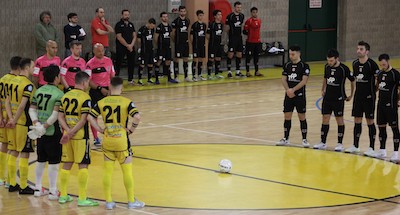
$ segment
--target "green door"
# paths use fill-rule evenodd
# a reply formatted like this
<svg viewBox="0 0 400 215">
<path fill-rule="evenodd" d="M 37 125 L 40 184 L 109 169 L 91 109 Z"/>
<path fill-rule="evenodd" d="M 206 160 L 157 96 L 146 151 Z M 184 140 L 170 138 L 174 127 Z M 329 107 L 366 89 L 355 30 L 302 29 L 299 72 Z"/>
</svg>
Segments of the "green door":
<svg viewBox="0 0 400 215">
<path fill-rule="evenodd" d="M 306 0 L 289 0 L 289 27 L 288 40 L 289 46 L 297 44 L 302 48 L 302 59 L 308 61 L 325 60 L 327 50 L 331 48 L 336 48 L 337 44 L 337 0 L 322 0 L 318 1 Z M 310 2 L 317 2 L 317 4 L 310 7 Z"/>
</svg>

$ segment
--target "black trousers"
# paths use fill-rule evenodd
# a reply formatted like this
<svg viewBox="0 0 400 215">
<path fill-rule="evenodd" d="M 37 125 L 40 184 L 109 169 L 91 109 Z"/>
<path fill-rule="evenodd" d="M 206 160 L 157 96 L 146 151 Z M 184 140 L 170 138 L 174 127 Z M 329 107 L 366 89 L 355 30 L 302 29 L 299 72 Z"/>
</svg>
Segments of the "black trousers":
<svg viewBox="0 0 400 215">
<path fill-rule="evenodd" d="M 134 80 L 133 79 L 134 70 L 135 60 L 135 51 L 129 52 L 127 48 L 125 47 L 118 47 L 117 45 L 116 50 L 116 59 L 115 68 L 116 76 L 119 76 L 120 72 L 121 65 L 123 61 L 125 56 L 127 56 L 128 72 L 128 81 Z"/>
</svg>

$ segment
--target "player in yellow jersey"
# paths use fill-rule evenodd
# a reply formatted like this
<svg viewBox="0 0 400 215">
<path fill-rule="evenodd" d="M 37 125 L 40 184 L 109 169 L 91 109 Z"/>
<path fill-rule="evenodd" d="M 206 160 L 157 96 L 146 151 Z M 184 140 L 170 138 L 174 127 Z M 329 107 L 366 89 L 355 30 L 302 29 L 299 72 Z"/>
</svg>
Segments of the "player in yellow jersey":
<svg viewBox="0 0 400 215">
<path fill-rule="evenodd" d="M 20 61 L 20 75 L 12 79 L 9 83 L 9 87 L 6 102 L 6 107 L 8 118 L 7 127 L 12 132 L 8 132 L 8 148 L 10 151 L 8 162 L 9 192 L 13 192 L 19 190 L 19 194 L 34 194 L 34 190 L 28 186 L 28 165 L 29 153 L 34 152 L 32 145 L 31 139 L 29 139 L 27 135 L 29 128 L 32 123 L 28 113 L 30 102 L 35 89 L 33 84 L 29 79 L 34 70 L 34 62 L 30 59 L 25 58 Z M 18 156 L 20 156 L 19 164 L 20 180 L 20 186 L 16 182 L 16 161 Z"/>
<path fill-rule="evenodd" d="M 134 132 L 140 121 L 140 115 L 134 103 L 129 99 L 121 96 L 122 91 L 123 81 L 120 77 L 112 77 L 110 84 L 110 95 L 104 98 L 94 105 L 88 118 L 88 119 L 92 126 L 97 130 L 104 134 L 102 148 L 104 155 L 104 170 L 103 183 L 106 200 L 106 209 L 112 210 L 116 206 L 115 202 L 113 202 L 111 194 L 112 177 L 115 160 L 119 162 L 122 170 L 124 183 L 128 198 L 128 208 L 142 208 L 145 204 L 134 197 L 134 185 L 132 173 L 132 156 L 131 145 L 129 141 L 128 135 Z M 99 116 L 101 115 L 105 128 L 100 127 L 96 121 Z M 131 117 L 132 119 L 132 123 L 127 123 Z"/>
<path fill-rule="evenodd" d="M 10 186 L 6 181 L 6 173 L 8 156 L 7 151 L 8 153 L 8 147 L 7 130 L 5 126 L 7 122 L 7 114 L 5 106 L 5 103 L 8 89 L 8 85 L 9 81 L 19 75 L 19 63 L 22 57 L 15 56 L 10 59 L 11 72 L 3 76 L 0 80 L 0 98 L 1 102 L 0 111 L 0 140 L 1 144 L 0 151 L 0 186 L 5 185 L 5 187 Z"/>
<path fill-rule="evenodd" d="M 67 186 L 70 173 L 73 163 L 77 163 L 79 167 L 78 178 L 78 190 L 79 194 L 78 201 L 78 206 L 99 206 L 98 202 L 91 200 L 87 198 L 86 189 L 88 182 L 88 166 L 90 162 L 89 126 L 88 128 L 87 115 L 89 114 L 91 107 L 91 98 L 85 91 L 89 88 L 90 76 L 84 72 L 77 72 L 75 78 L 75 87 L 64 95 L 61 100 L 58 118 L 59 123 L 64 130 L 64 135 L 60 142 L 63 144 L 62 149 L 62 157 L 63 167 L 60 171 L 60 192 L 59 203 L 63 204 L 72 201 L 72 197 L 67 194 Z"/>
</svg>

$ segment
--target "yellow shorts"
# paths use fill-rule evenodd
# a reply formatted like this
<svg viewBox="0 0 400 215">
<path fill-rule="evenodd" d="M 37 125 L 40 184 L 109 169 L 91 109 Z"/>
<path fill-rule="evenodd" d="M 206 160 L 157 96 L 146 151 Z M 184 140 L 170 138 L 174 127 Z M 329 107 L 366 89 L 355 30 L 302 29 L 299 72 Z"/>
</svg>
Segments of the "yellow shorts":
<svg viewBox="0 0 400 215">
<path fill-rule="evenodd" d="M 17 124 L 15 128 L 13 129 L 7 129 L 7 131 L 12 131 L 7 133 L 8 141 L 9 142 L 8 149 L 10 150 L 14 150 L 18 152 L 34 152 L 33 148 L 32 141 L 27 135 L 29 129 L 27 126 L 19 125 Z"/>
<path fill-rule="evenodd" d="M 7 134 L 7 128 L 3 127 L 4 128 L 0 128 L 0 142 L 3 143 L 8 143 Z"/>
<path fill-rule="evenodd" d="M 14 150 L 12 149 L 10 148 L 14 148 L 15 150 L 16 145 L 15 147 L 16 129 L 17 128 L 8 128 L 6 129 L 7 135 L 6 133 L 8 144 L 9 144 L 8 147 L 9 150 Z"/>
<path fill-rule="evenodd" d="M 103 149 L 104 156 L 108 158 L 109 160 L 116 161 L 116 160 L 121 164 L 123 164 L 125 162 L 126 158 L 133 155 L 131 148 L 127 149 L 129 150 L 119 151 L 110 151 L 103 148 L 102 151 Z"/>
<path fill-rule="evenodd" d="M 91 160 L 90 159 L 90 146 L 88 140 L 84 139 L 79 140 L 75 140 L 71 139 L 68 143 L 62 145 L 62 157 L 61 161 L 66 163 L 67 162 L 73 162 L 79 164 L 90 164 Z"/>
</svg>

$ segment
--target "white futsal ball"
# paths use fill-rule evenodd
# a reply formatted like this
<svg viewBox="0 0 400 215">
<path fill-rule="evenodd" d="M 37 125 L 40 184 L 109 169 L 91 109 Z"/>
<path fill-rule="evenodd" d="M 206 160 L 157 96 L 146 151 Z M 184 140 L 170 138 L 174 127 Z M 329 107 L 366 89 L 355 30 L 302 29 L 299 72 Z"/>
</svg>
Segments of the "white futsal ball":
<svg viewBox="0 0 400 215">
<path fill-rule="evenodd" d="M 232 163 L 231 161 L 227 159 L 222 159 L 224 160 L 221 160 L 219 164 L 220 170 L 220 172 L 225 173 L 229 173 L 231 171 L 232 167 Z"/>
</svg>

